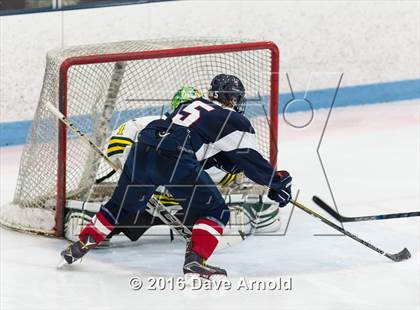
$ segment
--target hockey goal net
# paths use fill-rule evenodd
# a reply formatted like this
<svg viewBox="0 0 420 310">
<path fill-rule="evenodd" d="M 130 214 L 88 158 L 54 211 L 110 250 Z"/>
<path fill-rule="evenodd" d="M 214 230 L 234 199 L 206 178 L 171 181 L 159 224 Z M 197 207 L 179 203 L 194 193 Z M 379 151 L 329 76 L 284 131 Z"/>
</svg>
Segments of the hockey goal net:
<svg viewBox="0 0 420 310">
<path fill-rule="evenodd" d="M 245 114 L 251 121 L 256 131 L 259 148 L 263 155 L 275 166 L 277 155 L 278 81 L 279 53 L 277 46 L 271 42 L 235 42 L 231 40 L 209 39 L 169 39 L 171 40 L 133 41 L 72 47 L 48 52 L 44 81 L 38 105 L 22 156 L 13 203 L 1 207 L 0 220 L 2 224 L 16 229 L 59 236 L 63 236 L 63 218 L 67 199 L 80 199 L 86 201 L 105 198 L 110 192 L 92 191 L 97 176 L 106 168 L 96 154 L 69 131 L 46 107 L 47 102 L 53 103 L 77 127 L 101 148 L 105 147 L 109 134 L 121 123 L 133 118 L 151 116 L 161 116 L 169 110 L 170 99 L 180 86 L 189 85 L 200 88 L 205 94 L 213 77 L 219 73 L 233 74 L 241 79 L 246 89 L 247 105 Z M 111 183 L 118 180 L 118 175 L 114 175 Z"/>
</svg>

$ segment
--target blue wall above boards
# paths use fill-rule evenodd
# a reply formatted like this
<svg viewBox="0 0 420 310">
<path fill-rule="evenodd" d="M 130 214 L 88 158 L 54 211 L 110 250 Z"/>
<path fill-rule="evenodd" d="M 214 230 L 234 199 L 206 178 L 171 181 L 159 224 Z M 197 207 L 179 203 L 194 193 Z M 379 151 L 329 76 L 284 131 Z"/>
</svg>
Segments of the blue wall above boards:
<svg viewBox="0 0 420 310">
<path fill-rule="evenodd" d="M 356 106 L 368 104 L 376 104 L 409 100 L 420 99 L 420 79 L 408 80 L 343 87 L 340 88 L 334 105 L 335 107 Z M 22 121 L 0 123 L 0 147 L 7 146 L 24 144 L 32 123 L 30 120 Z M 294 92 L 295 99 L 301 99 L 305 98 L 311 102 L 314 109 L 329 108 L 331 104 L 336 89 L 332 88 L 313 90 L 306 92 L 306 97 L 304 92 Z M 285 104 L 294 98 L 290 92 L 285 94 L 280 94 L 280 104 L 279 113 L 283 111 Z M 288 107 L 287 112 L 305 111 L 310 109 L 309 105 L 293 104 Z"/>
<path fill-rule="evenodd" d="M 420 79 L 415 79 L 411 80 L 407 80 L 360 85 L 352 86 L 340 87 L 337 94 L 337 97 L 334 103 L 334 107 L 354 106 L 368 104 L 374 104 L 400 101 L 416 99 L 420 99 Z M 314 109 L 327 108 L 331 106 L 333 97 L 336 90 L 335 88 L 326 88 L 328 89 L 310 90 L 306 92 L 295 92 L 293 98 L 292 93 L 280 94 L 280 107 L 279 112 L 282 112 L 287 102 L 293 99 L 302 99 L 304 98 L 311 102 Z M 292 104 L 287 107 L 287 112 L 293 112 L 309 110 L 310 106 L 302 104 Z"/>
</svg>

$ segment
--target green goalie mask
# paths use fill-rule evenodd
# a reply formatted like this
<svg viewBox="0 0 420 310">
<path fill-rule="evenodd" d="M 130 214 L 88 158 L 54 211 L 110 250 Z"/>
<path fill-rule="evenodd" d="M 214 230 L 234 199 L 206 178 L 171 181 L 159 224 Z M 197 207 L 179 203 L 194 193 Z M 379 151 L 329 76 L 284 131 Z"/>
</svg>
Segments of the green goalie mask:
<svg viewBox="0 0 420 310">
<path fill-rule="evenodd" d="M 203 95 L 201 91 L 193 87 L 189 86 L 183 86 L 177 91 L 171 101 L 171 107 L 173 111 L 179 107 L 182 103 L 194 100 L 195 99 L 203 97 Z"/>
</svg>

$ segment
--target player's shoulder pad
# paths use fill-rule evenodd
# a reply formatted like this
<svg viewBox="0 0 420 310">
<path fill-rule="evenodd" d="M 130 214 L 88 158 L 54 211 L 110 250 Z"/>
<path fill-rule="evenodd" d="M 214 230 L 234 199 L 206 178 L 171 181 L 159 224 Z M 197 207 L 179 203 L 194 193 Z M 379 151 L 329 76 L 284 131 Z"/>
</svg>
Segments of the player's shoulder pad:
<svg viewBox="0 0 420 310">
<path fill-rule="evenodd" d="M 239 130 L 244 132 L 255 133 L 255 131 L 249 119 L 242 114 L 238 112 L 234 111 L 230 116 L 230 117 L 229 121 Z"/>
<path fill-rule="evenodd" d="M 248 132 L 252 133 L 256 133 L 255 132 L 251 123 L 244 115 L 238 112 L 237 112 L 230 108 L 224 107 L 219 103 L 211 101 L 211 100 L 204 98 L 199 98 L 195 100 L 199 100 L 216 108 L 223 112 L 223 116 L 229 118 L 229 123 L 234 126 L 239 130 Z"/>
</svg>

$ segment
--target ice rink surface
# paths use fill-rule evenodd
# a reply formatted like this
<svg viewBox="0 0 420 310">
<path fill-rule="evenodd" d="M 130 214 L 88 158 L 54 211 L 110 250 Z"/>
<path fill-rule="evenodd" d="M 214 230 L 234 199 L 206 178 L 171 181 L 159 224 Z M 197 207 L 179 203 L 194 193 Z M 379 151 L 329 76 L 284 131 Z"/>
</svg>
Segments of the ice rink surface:
<svg viewBox="0 0 420 310">
<path fill-rule="evenodd" d="M 167 235 L 146 237 L 133 244 L 122 240 L 110 249 L 92 251 L 81 263 L 64 270 L 56 270 L 59 253 L 68 243 L 64 240 L 20 233 L 0 228 L 1 254 L 0 309 L 242 309 L 420 309 L 420 267 L 419 248 L 420 218 L 410 218 L 344 224 L 346 229 L 388 252 L 395 253 L 407 246 L 413 257 L 407 261 L 395 263 L 344 236 L 314 236 L 314 234 L 336 234 L 331 228 L 297 209 L 289 206 L 281 210 L 283 217 L 282 236 L 254 236 L 239 244 L 216 253 L 209 262 L 226 268 L 234 289 L 217 291 L 175 290 L 150 291 L 143 289 L 136 291 L 129 288 L 129 277 L 140 276 L 145 282 L 149 275 L 168 278 L 182 276 L 184 242 L 177 238 L 171 244 Z M 340 212 L 348 216 L 414 211 L 419 210 L 420 107 L 417 101 L 333 109 L 319 152 Z M 280 125 L 279 150 L 280 168 L 289 170 L 294 178 L 294 193 L 300 192 L 298 200 L 317 211 L 322 212 L 310 201 L 314 193 L 331 203 L 331 197 L 316 151 L 329 110 L 314 110 L 314 120 L 305 128 L 295 128 L 282 121 Z M 1 205 L 12 199 L 22 147 L 0 148 L 1 172 Z M 280 277 L 284 280 L 292 279 L 292 290 L 237 290 L 236 286 L 241 277 L 269 280 Z M 310 112 L 300 112 L 285 116 L 289 123 L 301 125 L 310 118 Z M 167 227 L 159 230 L 167 233 Z"/>
</svg>

